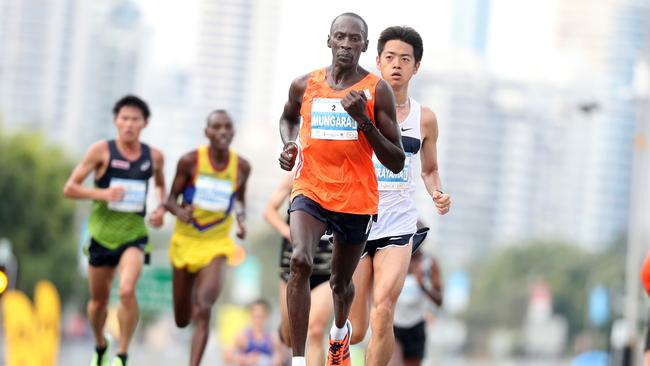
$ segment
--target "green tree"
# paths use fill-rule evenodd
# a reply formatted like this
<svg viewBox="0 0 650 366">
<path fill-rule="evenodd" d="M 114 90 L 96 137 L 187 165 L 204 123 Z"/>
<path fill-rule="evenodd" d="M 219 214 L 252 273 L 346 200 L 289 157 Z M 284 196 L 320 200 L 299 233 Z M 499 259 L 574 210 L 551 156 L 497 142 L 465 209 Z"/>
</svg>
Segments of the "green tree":
<svg viewBox="0 0 650 366">
<path fill-rule="evenodd" d="M 0 207 L 0 237 L 11 239 L 13 251 L 17 258 L 19 265 L 18 287 L 29 294 L 33 292 L 34 284 L 41 279 L 49 279 L 57 286 L 63 298 L 69 296 L 78 284 L 76 249 L 73 233 L 74 227 L 74 204 L 63 197 L 62 188 L 73 166 L 60 148 L 45 144 L 42 136 L 22 133 L 13 135 L 0 133 L 0 196 L 2 200 Z"/>
<path fill-rule="evenodd" d="M 613 290 L 619 287 L 623 277 L 624 263 L 620 246 L 616 245 L 601 253 L 589 253 L 574 246 L 557 243 L 541 243 L 537 242 L 508 248 L 499 252 L 486 262 L 478 265 L 472 276 L 474 278 L 470 304 L 465 316 L 472 330 L 471 346 L 482 348 L 483 342 L 491 330 L 497 327 L 506 327 L 514 330 L 521 329 L 526 314 L 531 286 L 539 281 L 543 281 L 549 285 L 553 299 L 553 312 L 562 315 L 567 319 L 570 337 L 589 327 L 587 314 L 589 290 L 596 284 L 601 284 Z"/>
</svg>

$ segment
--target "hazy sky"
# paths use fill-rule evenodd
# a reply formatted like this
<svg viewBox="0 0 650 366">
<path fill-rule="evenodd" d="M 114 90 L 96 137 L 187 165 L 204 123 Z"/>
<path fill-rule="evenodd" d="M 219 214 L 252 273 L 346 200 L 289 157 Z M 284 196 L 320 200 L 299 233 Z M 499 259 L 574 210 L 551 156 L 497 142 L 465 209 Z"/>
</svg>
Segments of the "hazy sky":
<svg viewBox="0 0 650 366">
<path fill-rule="evenodd" d="M 326 7 L 317 8 L 312 1 L 284 0 L 278 2 L 281 8 L 278 24 L 278 60 L 283 60 L 279 71 L 288 70 L 293 74 L 297 70 L 307 71 L 327 61 L 329 53 L 324 44 L 332 17 L 350 10 L 362 15 L 370 26 L 370 50 L 361 58 L 364 65 L 374 64 L 374 44 L 379 32 L 387 26 L 402 24 L 412 26 L 421 33 L 425 42 L 425 57 L 422 67 L 426 68 L 437 60 L 427 59 L 427 55 L 443 53 L 449 49 L 453 0 L 435 0 L 427 2 L 426 9 L 422 7 L 422 1 L 406 0 L 396 1 L 374 0 L 329 0 Z M 487 55 L 491 68 L 501 74 L 519 76 L 534 70 L 543 77 L 556 61 L 553 38 L 553 26 L 557 0 L 492 0 Z M 145 20 L 153 32 L 154 68 L 158 70 L 170 67 L 191 65 L 195 54 L 198 11 L 198 0 L 137 0 L 142 6 Z M 279 79 L 291 77 L 279 74 Z"/>
</svg>

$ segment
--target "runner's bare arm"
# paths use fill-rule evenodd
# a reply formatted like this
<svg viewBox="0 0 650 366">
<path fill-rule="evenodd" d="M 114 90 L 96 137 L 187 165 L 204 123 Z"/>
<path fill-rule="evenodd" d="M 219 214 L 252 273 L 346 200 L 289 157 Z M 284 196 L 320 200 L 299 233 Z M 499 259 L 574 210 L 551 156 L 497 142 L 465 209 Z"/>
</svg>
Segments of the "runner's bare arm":
<svg viewBox="0 0 650 366">
<path fill-rule="evenodd" d="M 236 234 L 240 239 L 244 239 L 246 235 L 246 227 L 245 223 L 246 215 L 245 195 L 249 176 L 251 171 L 251 164 L 245 159 L 239 156 L 239 166 L 241 179 L 238 185 L 238 189 L 236 193 L 234 209 L 238 225 L 238 230 Z"/>
<path fill-rule="evenodd" d="M 161 206 L 164 204 L 165 200 L 166 190 L 164 172 L 164 157 L 161 151 L 156 148 L 152 149 L 153 167 L 153 173 L 155 188 L 155 193 Z"/>
<path fill-rule="evenodd" d="M 94 170 L 95 176 L 103 173 L 106 169 L 109 159 L 108 143 L 105 141 L 100 141 L 93 144 L 87 151 L 79 164 L 74 169 L 68 179 L 64 187 L 63 193 L 67 198 L 101 200 L 109 202 L 121 200 L 124 194 L 124 189 L 120 187 L 115 187 L 103 189 L 99 188 L 83 186 L 83 182 Z"/>
<path fill-rule="evenodd" d="M 372 147 L 378 159 L 383 165 L 394 173 L 399 173 L 404 167 L 405 154 L 401 142 L 401 134 L 396 119 L 395 103 L 394 96 L 391 89 L 385 81 L 380 80 L 376 88 L 375 99 L 375 117 L 376 127 L 370 125 L 366 129 L 360 128 Z M 364 125 L 370 120 L 365 109 L 365 97 L 363 93 L 357 91 L 357 95 L 361 96 L 363 100 L 363 108 L 357 112 L 348 110 L 345 106 L 349 102 L 345 100 L 351 95 L 349 93 L 342 102 L 343 106 L 358 123 Z M 361 104 L 357 99 L 353 103 Z"/>
<path fill-rule="evenodd" d="M 268 202 L 264 211 L 264 219 L 279 232 L 285 239 L 290 240 L 290 233 L 289 226 L 285 220 L 281 216 L 278 211 L 290 195 L 292 186 L 293 178 L 293 174 L 287 174 L 281 181 L 279 185 L 272 194 Z"/>
<path fill-rule="evenodd" d="M 423 267 L 423 262 L 424 256 L 420 250 L 412 255 L 410 266 L 420 288 L 428 298 L 432 300 L 436 305 L 441 306 L 442 302 L 442 287 L 440 277 L 440 272 L 436 260 L 431 257 L 431 265 L 427 272 L 429 273 L 430 287 L 425 283 L 425 271 Z"/>
<path fill-rule="evenodd" d="M 180 220 L 187 223 L 191 222 L 192 214 L 192 208 L 190 204 L 186 207 L 181 207 L 178 203 L 178 198 L 183 192 L 185 188 L 192 178 L 194 168 L 196 164 L 196 151 L 192 151 L 182 156 L 179 160 L 175 176 L 168 196 L 164 207 L 173 214 Z"/>
<path fill-rule="evenodd" d="M 437 119 L 434 113 L 428 107 L 422 107 L 421 119 L 421 125 L 422 145 L 420 154 L 421 164 L 421 177 L 428 192 L 433 199 L 439 214 L 444 215 L 449 211 L 451 203 L 450 195 L 442 192 L 442 186 L 438 170 L 437 151 L 438 128 Z"/>
<path fill-rule="evenodd" d="M 442 306 L 443 300 L 443 291 L 440 270 L 438 264 L 436 260 L 432 258 L 431 261 L 431 265 L 429 271 L 432 288 L 430 290 L 426 290 L 427 294 L 434 303 L 438 306 Z"/>
<path fill-rule="evenodd" d="M 284 146 L 279 159 L 281 168 L 288 171 L 292 170 L 297 154 L 297 146 L 295 142 L 298 136 L 300 121 L 300 112 L 303 95 L 305 91 L 309 77 L 309 73 L 295 79 L 290 86 L 288 98 L 285 103 L 279 124 L 280 128 L 280 133 Z"/>
<path fill-rule="evenodd" d="M 155 193 L 158 199 L 159 204 L 149 217 L 149 222 L 152 226 L 157 228 L 162 226 L 165 209 L 165 197 L 166 191 L 164 173 L 164 156 L 160 150 L 152 148 L 153 169 L 153 173 L 155 189 Z"/>
</svg>

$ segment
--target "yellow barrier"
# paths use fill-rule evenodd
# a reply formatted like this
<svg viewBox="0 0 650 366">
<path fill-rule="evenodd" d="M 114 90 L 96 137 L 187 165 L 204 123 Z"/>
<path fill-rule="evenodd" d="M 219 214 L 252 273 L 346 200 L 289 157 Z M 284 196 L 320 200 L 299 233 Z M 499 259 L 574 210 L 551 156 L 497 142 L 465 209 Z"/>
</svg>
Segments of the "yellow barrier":
<svg viewBox="0 0 650 366">
<path fill-rule="evenodd" d="M 16 290 L 9 290 L 2 297 L 4 331 L 5 335 L 5 366 L 53 366 L 57 364 L 58 352 L 60 344 L 60 324 L 61 312 L 59 295 L 54 285 L 48 281 L 39 281 L 36 286 L 35 293 L 35 307 L 23 292 Z"/>
</svg>

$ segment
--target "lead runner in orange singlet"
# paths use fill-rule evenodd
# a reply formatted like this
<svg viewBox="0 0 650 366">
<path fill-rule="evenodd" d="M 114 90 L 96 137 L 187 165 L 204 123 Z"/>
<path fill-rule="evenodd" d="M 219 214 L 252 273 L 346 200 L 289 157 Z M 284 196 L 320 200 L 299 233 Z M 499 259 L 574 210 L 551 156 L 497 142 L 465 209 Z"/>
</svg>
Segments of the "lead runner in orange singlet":
<svg viewBox="0 0 650 366">
<path fill-rule="evenodd" d="M 366 22 L 356 13 L 343 13 L 333 20 L 327 42 L 332 51 L 332 60 L 329 66 L 299 77 L 292 82 L 280 121 L 280 133 L 285 146 L 279 158 L 282 169 L 291 170 L 296 164 L 290 207 L 290 232 L 294 245 L 287 288 L 287 299 L 293 355 L 292 366 L 303 366 L 310 305 L 309 279 L 312 269 L 313 252 L 321 237 L 327 231 L 332 231 L 334 243 L 330 284 L 332 291 L 335 318 L 330 334 L 327 365 L 350 365 L 349 344 L 352 330 L 348 317 L 354 294 L 352 275 L 360 258 L 378 207 L 378 187 L 372 159 L 373 151 L 382 164 L 396 174 L 403 169 L 405 156 L 396 119 L 395 99 L 389 84 L 359 66 L 359 57 L 368 47 L 368 30 Z"/>
</svg>

